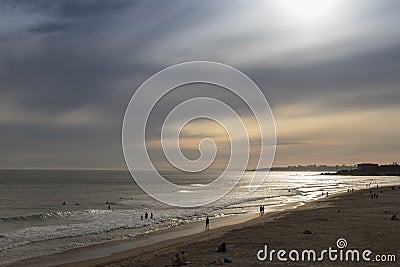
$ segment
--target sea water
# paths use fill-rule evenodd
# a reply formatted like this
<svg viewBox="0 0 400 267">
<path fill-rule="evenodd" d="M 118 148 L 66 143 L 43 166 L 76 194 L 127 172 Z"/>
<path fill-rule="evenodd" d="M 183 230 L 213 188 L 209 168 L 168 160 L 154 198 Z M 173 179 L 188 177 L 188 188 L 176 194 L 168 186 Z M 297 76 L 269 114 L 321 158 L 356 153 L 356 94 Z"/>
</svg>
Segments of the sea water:
<svg viewBox="0 0 400 267">
<path fill-rule="evenodd" d="M 51 170 L 0 170 L 0 265 L 4 266 L 32 258 L 64 252 L 68 250 L 89 246 L 109 241 L 131 239 L 147 233 L 175 227 L 182 224 L 202 220 L 208 215 L 212 217 L 235 216 L 242 214 L 258 212 L 258 206 L 262 204 L 268 208 L 273 206 L 284 208 L 294 203 L 300 204 L 322 197 L 322 192 L 332 194 L 346 191 L 350 188 L 366 188 L 366 184 L 395 185 L 399 183 L 399 177 L 378 177 L 326 176 L 313 172 L 271 172 L 261 187 L 254 193 L 249 192 L 249 182 L 254 172 L 247 172 L 234 189 L 220 200 L 204 207 L 196 208 L 180 208 L 167 206 L 151 198 L 136 185 L 127 171 L 81 171 Z M 192 187 L 198 187 L 208 183 L 217 177 L 211 173 L 201 174 L 165 173 L 166 177 L 175 183 Z M 140 219 L 146 212 L 153 213 L 153 219 Z M 231 173 L 232 179 L 236 179 L 240 173 Z M 267 172 L 258 172 L 258 175 L 267 176 Z"/>
</svg>

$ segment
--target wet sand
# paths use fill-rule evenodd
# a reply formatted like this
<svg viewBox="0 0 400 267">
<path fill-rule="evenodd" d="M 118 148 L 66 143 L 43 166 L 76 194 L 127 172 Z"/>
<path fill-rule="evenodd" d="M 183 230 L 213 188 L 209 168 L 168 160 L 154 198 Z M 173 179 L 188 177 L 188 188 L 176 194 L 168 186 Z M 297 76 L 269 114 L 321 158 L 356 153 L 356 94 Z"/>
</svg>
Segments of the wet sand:
<svg viewBox="0 0 400 267">
<path fill-rule="evenodd" d="M 192 235 L 164 241 L 141 247 L 113 254 L 107 257 L 68 264 L 61 266 L 112 266 L 116 267 L 135 266 L 171 266 L 171 257 L 177 252 L 184 250 L 188 255 L 192 266 L 213 266 L 209 263 L 217 259 L 231 258 L 233 262 L 223 264 L 230 266 L 288 266 L 378 266 L 398 266 L 400 259 L 400 221 L 391 219 L 393 214 L 400 215 L 400 190 L 393 190 L 389 187 L 376 189 L 371 187 L 365 190 L 357 191 L 324 198 L 310 203 L 293 210 L 268 213 L 255 219 L 239 224 L 214 229 L 211 221 L 211 230 L 202 232 Z M 278 262 L 276 255 L 273 262 L 267 261 L 262 262 L 257 259 L 257 252 L 267 244 L 269 249 L 283 249 L 287 251 L 294 249 L 301 251 L 305 249 L 313 249 L 318 253 L 330 247 L 337 249 L 336 241 L 340 238 L 346 239 L 348 245 L 345 249 L 357 249 L 361 252 L 367 249 L 373 251 L 369 258 L 373 259 L 378 254 L 395 255 L 397 262 L 351 262 L 329 261 L 328 256 L 321 262 L 298 261 Z M 218 245 L 225 241 L 228 246 L 228 251 L 224 253 L 216 252 Z M 378 194 L 379 199 L 371 199 L 369 189 Z M 305 234 L 303 230 L 309 230 L 312 234 Z"/>
</svg>

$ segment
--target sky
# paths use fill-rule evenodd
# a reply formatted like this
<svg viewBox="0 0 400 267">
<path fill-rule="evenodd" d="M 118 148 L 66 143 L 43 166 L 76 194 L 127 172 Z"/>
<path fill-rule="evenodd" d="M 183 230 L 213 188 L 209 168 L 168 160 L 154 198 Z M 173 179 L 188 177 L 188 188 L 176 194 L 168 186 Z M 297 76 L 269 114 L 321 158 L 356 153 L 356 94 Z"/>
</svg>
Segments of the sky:
<svg viewBox="0 0 400 267">
<path fill-rule="evenodd" d="M 41 168 L 126 169 L 121 146 L 121 130 L 124 114 L 132 95 L 143 82 L 158 71 L 175 64 L 195 60 L 206 60 L 227 64 L 245 73 L 259 86 L 271 106 L 276 125 L 277 143 L 274 166 L 305 164 L 354 164 L 362 162 L 390 163 L 399 160 L 400 138 L 400 126 L 398 119 L 400 112 L 400 34 L 400 2 L 395 0 L 334 0 L 320 1 L 312 0 L 292 1 L 288 0 L 246 1 L 120 1 L 63 1 L 55 0 L 39 1 L 2 0 L 0 7 L 0 168 Z M 223 129 L 209 121 L 197 121 L 182 133 L 182 147 L 188 157 L 195 159 L 198 152 L 196 148 L 201 137 L 225 135 Z M 208 91 L 218 95 L 218 90 L 211 87 L 191 86 L 165 101 L 165 111 L 182 96 L 190 93 L 203 94 Z M 218 146 L 220 163 L 226 162 L 227 149 L 226 138 Z M 157 134 L 149 136 L 148 145 L 157 145 Z M 162 116 L 156 116 L 150 129 L 157 129 L 157 123 Z M 154 159 L 162 165 L 164 158 L 154 153 Z M 220 97 L 228 102 L 230 96 Z"/>
</svg>

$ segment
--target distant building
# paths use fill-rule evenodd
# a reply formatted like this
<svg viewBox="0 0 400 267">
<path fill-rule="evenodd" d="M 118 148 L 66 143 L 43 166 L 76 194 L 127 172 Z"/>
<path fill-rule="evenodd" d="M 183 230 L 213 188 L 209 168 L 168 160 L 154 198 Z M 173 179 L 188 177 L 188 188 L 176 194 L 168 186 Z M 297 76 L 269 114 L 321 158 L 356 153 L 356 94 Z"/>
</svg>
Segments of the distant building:
<svg viewBox="0 0 400 267">
<path fill-rule="evenodd" d="M 379 166 L 378 164 L 366 163 L 360 163 L 362 164 L 357 164 L 357 169 L 358 171 L 369 172 L 376 172 L 378 170 Z"/>
<path fill-rule="evenodd" d="M 393 162 L 392 164 L 384 165 L 380 165 L 379 169 L 380 169 L 381 172 L 389 173 L 393 173 L 400 172 L 400 166 L 396 163 L 398 162 Z"/>
<path fill-rule="evenodd" d="M 393 164 L 383 165 L 375 164 L 371 163 L 367 163 L 357 164 L 357 169 L 353 170 L 349 170 L 347 171 L 345 170 L 339 171 L 335 174 L 342 175 L 363 175 L 384 176 L 400 176 L 400 165 L 399 165 L 395 162 L 391 163 Z"/>
</svg>

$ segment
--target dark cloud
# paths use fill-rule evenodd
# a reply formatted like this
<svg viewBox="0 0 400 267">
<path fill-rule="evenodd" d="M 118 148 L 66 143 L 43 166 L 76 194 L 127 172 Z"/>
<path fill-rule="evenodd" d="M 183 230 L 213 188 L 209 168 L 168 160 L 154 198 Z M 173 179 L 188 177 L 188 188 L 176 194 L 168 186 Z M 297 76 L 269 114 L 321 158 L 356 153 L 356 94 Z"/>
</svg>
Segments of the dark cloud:
<svg viewBox="0 0 400 267">
<path fill-rule="evenodd" d="M 39 25 L 29 28 L 29 31 L 33 32 L 42 33 L 49 33 L 62 31 L 67 29 L 71 27 L 71 25 L 70 24 L 56 23 L 48 22 L 50 23 L 43 23 Z"/>
<path fill-rule="evenodd" d="M 400 96 L 400 90 L 397 89 L 400 82 L 400 77 L 397 70 L 400 69 L 400 43 L 374 51 L 357 52 L 343 59 L 326 62 L 319 62 L 297 66 L 269 67 L 264 68 L 260 67 L 256 69 L 250 67 L 248 72 L 252 78 L 259 82 L 271 102 L 272 106 L 283 104 L 287 104 L 310 100 L 311 102 L 317 100 L 323 102 L 324 110 L 329 112 L 329 106 L 331 110 L 342 110 L 369 109 L 375 107 L 384 107 L 397 105 L 397 100 Z M 343 99 L 331 99 L 332 95 L 339 97 L 343 96 Z"/>
<path fill-rule="evenodd" d="M 55 0 L 51 1 L 45 0 L 6 0 L 2 2 L 2 6 L 12 12 L 20 12 L 22 11 L 44 13 L 51 13 L 67 17 L 86 17 L 96 15 L 108 14 L 111 12 L 125 8 L 134 6 L 143 1 L 115 0 L 116 1 L 98 0 L 88 0 L 84 1 L 74 0 Z"/>
<path fill-rule="evenodd" d="M 59 15 L 69 17 L 89 17 L 99 15 L 106 15 L 114 12 L 114 11 L 133 7 L 144 2 L 140 1 L 119 0 L 113 1 L 102 0 L 98 1 L 96 0 L 82 1 L 76 0 L 68 1 L 62 0 L 60 1 L 56 1 L 56 5 L 55 10 Z"/>
</svg>

